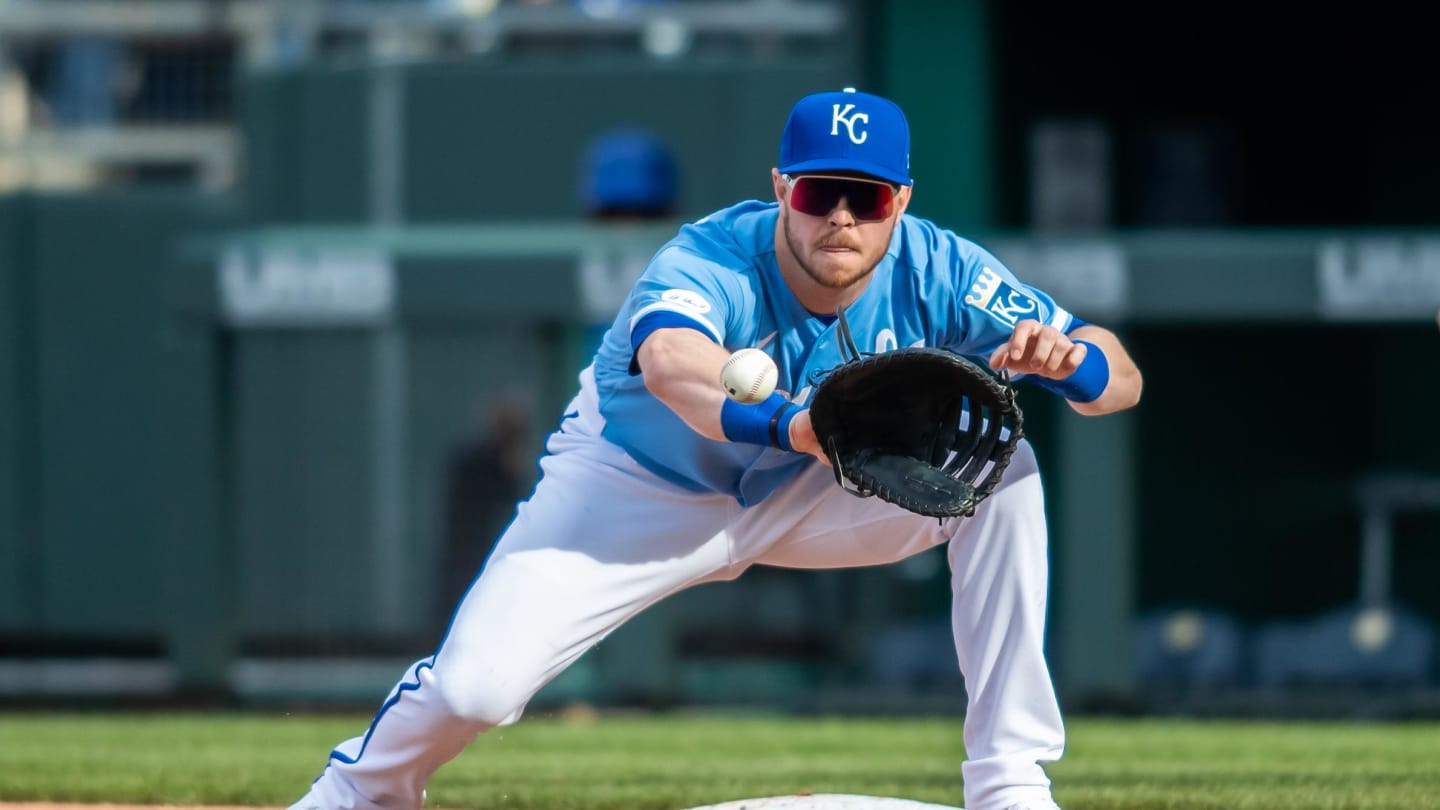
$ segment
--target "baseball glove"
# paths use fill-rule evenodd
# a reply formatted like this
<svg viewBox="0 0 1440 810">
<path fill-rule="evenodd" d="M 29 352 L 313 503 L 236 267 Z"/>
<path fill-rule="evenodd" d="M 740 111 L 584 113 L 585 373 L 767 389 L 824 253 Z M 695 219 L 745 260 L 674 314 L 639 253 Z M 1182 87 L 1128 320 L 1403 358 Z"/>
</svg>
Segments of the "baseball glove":
<svg viewBox="0 0 1440 810">
<path fill-rule="evenodd" d="M 976 506 L 994 491 L 1022 435 L 1023 418 L 1006 374 L 996 375 L 959 355 L 941 349 L 907 348 L 863 356 L 856 349 L 842 311 L 837 326 L 848 357 L 819 381 L 809 409 L 814 431 L 833 467 L 838 485 L 859 497 L 875 496 L 918 514 L 940 518 L 973 515 Z"/>
</svg>

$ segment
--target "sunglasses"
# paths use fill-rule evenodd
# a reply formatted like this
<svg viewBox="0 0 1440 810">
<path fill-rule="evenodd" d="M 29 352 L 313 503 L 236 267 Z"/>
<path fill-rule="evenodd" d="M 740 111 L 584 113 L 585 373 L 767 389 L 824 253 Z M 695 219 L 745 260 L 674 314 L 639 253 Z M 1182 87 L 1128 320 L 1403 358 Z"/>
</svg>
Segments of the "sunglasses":
<svg viewBox="0 0 1440 810">
<path fill-rule="evenodd" d="M 821 217 L 830 215 L 843 198 L 852 216 L 861 221 L 875 221 L 887 219 L 893 211 L 899 188 L 883 181 L 838 176 L 806 175 L 795 177 L 783 175 L 789 189 L 789 204 L 795 210 L 808 215 Z"/>
</svg>

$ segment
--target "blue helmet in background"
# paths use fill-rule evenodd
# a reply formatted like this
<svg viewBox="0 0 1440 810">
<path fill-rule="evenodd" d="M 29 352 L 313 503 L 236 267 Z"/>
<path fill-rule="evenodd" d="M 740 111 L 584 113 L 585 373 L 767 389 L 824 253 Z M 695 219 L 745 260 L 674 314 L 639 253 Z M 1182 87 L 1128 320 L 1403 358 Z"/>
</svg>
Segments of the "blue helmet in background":
<svg viewBox="0 0 1440 810">
<path fill-rule="evenodd" d="M 628 127 L 607 131 L 593 140 L 586 150 L 581 179 L 581 196 L 588 213 L 622 210 L 663 212 L 673 207 L 678 191 L 678 174 L 676 162 L 668 149 L 651 133 L 645 129 Z"/>
</svg>

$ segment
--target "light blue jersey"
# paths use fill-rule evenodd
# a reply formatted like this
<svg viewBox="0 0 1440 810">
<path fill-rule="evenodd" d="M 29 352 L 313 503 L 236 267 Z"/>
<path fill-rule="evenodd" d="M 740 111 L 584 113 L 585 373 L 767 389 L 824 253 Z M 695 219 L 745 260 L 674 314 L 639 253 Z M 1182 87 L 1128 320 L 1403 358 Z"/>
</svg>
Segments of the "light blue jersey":
<svg viewBox="0 0 1440 810">
<path fill-rule="evenodd" d="M 633 372 L 632 331 L 641 323 L 694 327 L 730 351 L 758 347 L 773 357 L 779 372 L 777 389 L 803 406 L 817 377 L 844 361 L 833 314 L 817 315 L 804 309 L 785 284 L 776 260 L 774 241 L 778 204 L 750 201 L 722 210 L 685 227 L 655 255 L 619 311 L 595 358 L 595 375 L 605 436 L 658 476 L 692 491 L 729 493 L 747 507 L 761 501 L 805 465 L 819 463 L 812 456 L 753 445 L 712 440 L 699 435 L 646 389 L 642 377 Z M 939 347 L 983 360 L 1009 337 L 1019 319 L 1034 319 L 1068 333 L 1075 319 L 1046 293 L 1019 282 L 1003 264 L 981 247 L 923 219 L 904 214 L 862 295 L 845 313 L 860 351 L 881 352 L 908 346 Z"/>
</svg>

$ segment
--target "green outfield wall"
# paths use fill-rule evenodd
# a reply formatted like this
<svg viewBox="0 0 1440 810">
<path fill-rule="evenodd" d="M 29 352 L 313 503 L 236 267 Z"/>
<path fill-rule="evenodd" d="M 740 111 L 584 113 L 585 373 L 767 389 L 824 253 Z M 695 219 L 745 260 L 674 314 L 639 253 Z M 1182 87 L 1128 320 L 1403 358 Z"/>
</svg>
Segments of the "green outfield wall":
<svg viewBox="0 0 1440 810">
<path fill-rule="evenodd" d="M 148 193 L 11 196 L 0 207 L 0 448 L 0 553 L 4 582 L 0 625 L 9 636 L 153 641 L 171 611 L 164 576 L 171 551 L 171 514 L 186 508 L 187 490 L 172 479 L 168 453 L 191 439 L 174 431 L 178 417 L 169 390 L 178 377 L 167 356 L 176 330 L 176 314 L 166 290 L 174 268 L 174 240 L 228 221 L 225 203 L 184 193 Z"/>
</svg>

